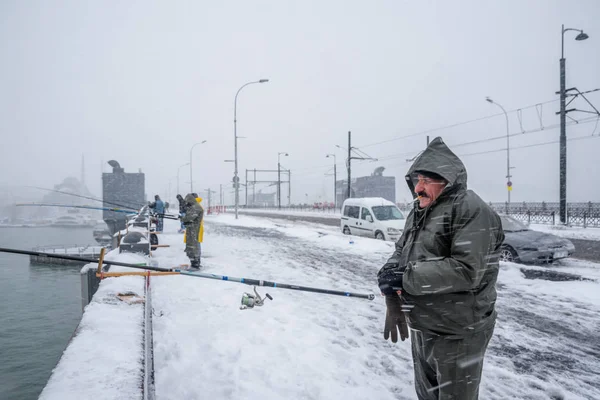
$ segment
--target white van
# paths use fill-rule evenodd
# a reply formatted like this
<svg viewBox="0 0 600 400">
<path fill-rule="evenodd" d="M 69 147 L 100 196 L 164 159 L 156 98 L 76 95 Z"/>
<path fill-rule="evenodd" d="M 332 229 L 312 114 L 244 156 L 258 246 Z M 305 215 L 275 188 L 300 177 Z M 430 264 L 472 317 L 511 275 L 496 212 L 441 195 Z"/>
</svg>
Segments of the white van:
<svg viewBox="0 0 600 400">
<path fill-rule="evenodd" d="M 382 198 L 349 198 L 344 201 L 342 208 L 341 225 L 341 229 L 344 234 L 350 234 L 371 237 L 382 240 L 386 240 L 397 241 L 400 237 L 404 228 L 405 221 L 405 217 L 395 204 Z"/>
</svg>

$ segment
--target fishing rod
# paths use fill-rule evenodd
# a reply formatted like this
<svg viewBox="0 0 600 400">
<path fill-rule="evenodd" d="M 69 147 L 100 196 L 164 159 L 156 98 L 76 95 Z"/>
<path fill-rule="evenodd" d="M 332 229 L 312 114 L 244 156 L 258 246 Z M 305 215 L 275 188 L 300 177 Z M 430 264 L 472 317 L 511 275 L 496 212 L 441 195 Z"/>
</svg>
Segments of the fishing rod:
<svg viewBox="0 0 600 400">
<path fill-rule="evenodd" d="M 126 209 L 128 210 L 117 208 L 97 207 L 81 205 L 72 205 L 60 204 L 38 203 L 16 203 L 15 206 L 31 206 L 54 207 L 78 208 L 84 209 L 101 210 L 117 212 L 128 213 L 128 214 L 137 213 L 137 211 Z"/>
<path fill-rule="evenodd" d="M 281 283 L 269 281 L 220 275 L 198 272 L 187 271 L 178 269 L 175 269 L 176 272 L 180 272 L 180 274 L 189 276 L 242 283 L 251 286 L 260 286 L 278 288 L 295 290 L 316 293 L 361 298 L 371 300 L 375 298 L 375 294 L 363 294 L 337 290 L 325 289 Z"/>
<path fill-rule="evenodd" d="M 93 197 L 80 195 L 68 192 L 52 189 L 48 189 L 40 187 L 32 186 L 27 186 L 25 187 L 29 187 L 41 190 L 64 194 L 72 196 L 101 202 L 107 204 L 122 208 L 127 208 L 132 210 L 136 210 L 135 209 L 134 207 L 126 206 L 117 203 L 111 202 L 105 200 L 99 199 Z M 138 208 L 143 206 L 141 204 Z"/>
<path fill-rule="evenodd" d="M 0 252 L 17 254 L 52 258 L 87 262 L 92 263 L 99 263 L 98 259 L 82 257 L 64 255 L 51 253 L 47 253 L 31 251 L 16 249 L 0 248 Z M 126 263 L 114 261 L 107 260 L 103 260 L 103 264 L 120 266 L 150 270 L 164 272 L 168 272 L 173 270 L 167 269 L 145 265 Z"/>
<path fill-rule="evenodd" d="M 162 217 L 167 219 L 178 220 L 179 220 L 180 217 L 176 215 L 170 214 L 165 214 L 155 213 L 154 216 L 157 216 Z"/>
<path fill-rule="evenodd" d="M 186 271 L 179 268 L 163 268 L 111 261 L 104 260 L 103 264 L 121 266 L 140 269 L 164 272 L 176 272 L 182 275 L 216 280 L 236 282 L 252 286 L 260 286 L 294 290 L 308 292 L 359 298 L 364 299 L 372 300 L 376 297 L 373 293 L 365 294 L 318 288 L 261 280 L 246 278 L 241 278 L 207 273 Z M 19 254 L 79 261 L 84 261 L 92 263 L 98 263 L 98 260 L 88 258 L 23 250 L 16 249 L 0 248 L 0 252 Z M 258 294 L 254 288 L 255 295 L 244 293 L 242 300 L 242 305 L 241 309 L 251 308 L 263 305 L 264 301 Z M 271 296 L 267 294 L 265 296 L 272 300 Z"/>
</svg>

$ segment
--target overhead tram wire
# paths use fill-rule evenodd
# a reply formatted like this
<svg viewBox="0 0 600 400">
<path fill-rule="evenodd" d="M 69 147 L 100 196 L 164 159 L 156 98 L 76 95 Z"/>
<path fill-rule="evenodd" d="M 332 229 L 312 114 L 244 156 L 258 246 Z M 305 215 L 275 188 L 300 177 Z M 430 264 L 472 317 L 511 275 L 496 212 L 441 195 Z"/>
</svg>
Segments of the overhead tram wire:
<svg viewBox="0 0 600 400">
<path fill-rule="evenodd" d="M 503 113 L 499 113 L 488 116 L 481 117 L 470 120 L 430 129 L 423 131 L 374 143 L 358 146 L 361 148 L 369 147 L 394 141 L 423 135 L 433 132 L 447 129 L 497 117 L 503 115 Z M 315 172 L 296 174 L 296 178 L 322 174 L 324 169 L 331 168 L 331 164 L 297 169 L 295 171 L 310 171 L 315 170 Z M 489 142 L 496 140 L 505 139 L 506 135 L 473 141 L 454 144 L 451 147 L 456 147 Z M 556 129 L 560 124 L 556 124 L 541 128 L 511 134 L 510 136 L 521 136 L 525 134 L 529 134 L 543 131 Z M 414 155 L 415 151 L 412 152 L 398 153 L 382 157 L 376 159 L 379 163 L 387 160 Z M 560 101 L 555 99 L 516 109 L 509 110 L 508 113 L 512 113 Z M 576 124 L 580 125 L 596 120 L 596 117 L 592 117 L 569 123 L 566 125 L 571 125 Z M 367 162 L 371 163 L 372 161 L 363 161 L 357 160 L 357 166 L 365 164 Z M 582 93 L 600 91 L 600 89 L 596 89 Z M 341 163 L 337 166 L 344 167 L 346 163 Z M 404 162 L 393 165 L 401 165 L 406 163 Z M 505 147 L 504 149 L 494 151 L 506 151 Z"/>
<path fill-rule="evenodd" d="M 505 139 L 507 135 L 504 135 L 495 137 L 460 143 L 450 144 L 452 148 L 464 146 L 489 142 L 497 140 Z M 514 133 L 510 134 L 510 137 L 518 137 L 523 135 L 545 131 L 548 131 L 556 129 L 560 127 L 560 124 L 556 124 L 541 128 L 537 128 L 532 130 L 521 132 Z M 412 155 L 416 152 L 411 152 L 398 153 L 389 155 L 378 158 L 378 161 L 383 161 L 392 159 L 399 158 L 409 155 Z M 576 125 L 581 125 L 592 122 L 597 121 L 597 117 L 589 117 L 580 120 L 576 122 L 571 122 L 567 123 L 567 126 Z M 506 151 L 506 148 L 502 149 Z"/>
<path fill-rule="evenodd" d="M 361 148 L 369 147 L 381 144 L 383 144 L 412 137 L 421 136 L 430 133 L 442 130 L 453 128 L 464 125 L 484 120 L 493 118 L 504 115 L 503 113 L 498 113 L 487 116 L 477 118 L 470 120 L 464 121 L 440 127 L 428 129 L 426 130 L 410 134 L 389 139 L 378 142 L 368 144 L 359 146 Z M 520 108 L 507 111 L 509 113 L 517 112 L 520 110 L 524 110 L 551 103 L 560 101 L 558 99 L 554 100 L 551 100 Z"/>
<path fill-rule="evenodd" d="M 559 140 L 551 141 L 520 146 L 511 147 L 511 150 L 519 150 L 521 149 L 539 147 L 559 143 Z M 494 153 L 506 151 L 506 148 L 501 148 L 492 150 L 478 152 L 463 154 L 456 154 L 460 157 L 467 157 Z M 567 139 L 567 141 L 575 141 L 600 138 L 600 134 L 599 136 L 584 135 L 586 136 L 583 136 Z M 404 165 L 406 164 L 410 164 L 409 160 L 404 162 L 396 163 L 386 167 Z M 304 174 L 299 174 L 303 177 L 307 177 L 311 175 L 320 175 L 321 171 L 316 173 Z M 408 155 L 414 155 L 414 151 L 409 153 L 405 153 Z M 299 175 L 295 175 L 298 177 Z"/>
<path fill-rule="evenodd" d="M 559 143 L 559 140 L 550 141 L 546 142 L 520 146 L 511 147 L 511 150 L 516 149 L 521 149 L 534 147 L 538 147 L 547 145 Z M 497 152 L 506 151 L 506 147 L 502 149 L 498 149 L 486 151 L 457 155 L 460 157 L 466 157 L 475 155 L 479 155 L 492 153 Z M 594 136 L 586 135 L 567 139 L 567 141 L 576 141 L 588 139 L 595 139 L 600 138 L 600 136 Z"/>
<path fill-rule="evenodd" d="M 456 127 L 480 121 L 497 117 L 503 115 L 503 113 L 499 113 L 488 116 L 481 117 L 470 120 L 452 124 L 427 130 L 374 143 L 358 146 L 360 148 L 368 147 L 389 142 L 408 138 L 422 135 L 433 132 Z M 512 110 L 509 110 L 508 113 L 512 113 L 524 110 L 559 101 L 558 99 L 555 99 Z M 317 169 L 321 169 L 326 167 L 330 167 L 330 163 L 329 165 L 310 167 L 298 169 L 295 171 L 303 171 Z M 520 135 L 526 133 L 532 133 L 551 128 L 548 128 L 535 130 L 522 132 L 513 135 Z M 502 137 L 487 139 L 482 142 L 507 138 L 504 134 Z M 396 154 L 399 156 L 403 156 L 413 154 L 412 152 L 410 153 L 404 153 Z M 382 161 L 388 157 L 386 156 L 378 159 L 378 161 Z M 363 164 L 365 161 L 357 161 L 357 165 Z M 340 166 L 345 166 L 343 162 Z M 457 145 L 463 145 L 462 143 Z"/>
<path fill-rule="evenodd" d="M 506 135 L 496 137 L 454 144 L 450 146 L 454 148 L 458 147 L 489 142 L 506 138 Z M 310 170 L 320 170 L 313 172 L 296 174 L 296 177 L 305 177 L 313 175 L 320 175 L 326 168 L 331 168 L 331 164 L 321 166 L 311 167 L 300 169 L 305 171 Z M 533 130 L 511 134 L 510 136 L 521 136 L 528 134 L 544 131 L 548 131 L 556 129 L 560 127 L 559 123 L 554 125 L 551 125 L 542 129 L 538 128 Z M 389 160 L 415 155 L 415 150 L 410 152 L 398 153 L 391 155 L 378 158 L 378 162 L 384 162 Z M 568 126 L 573 125 L 581 125 L 593 122 L 598 120 L 597 117 L 589 117 L 575 122 L 571 122 L 567 124 Z M 502 148 L 488 151 L 484 151 L 482 154 L 486 154 L 492 152 L 506 151 L 506 148 Z M 393 164 L 387 166 L 403 165 L 407 163 L 405 162 Z M 356 165 L 364 165 L 367 161 L 359 161 Z M 475 155 L 481 153 L 471 153 L 470 155 Z M 511 149 L 516 148 L 520 148 L 518 147 L 511 147 Z M 547 143 L 543 143 L 539 145 L 544 145 Z"/>
</svg>

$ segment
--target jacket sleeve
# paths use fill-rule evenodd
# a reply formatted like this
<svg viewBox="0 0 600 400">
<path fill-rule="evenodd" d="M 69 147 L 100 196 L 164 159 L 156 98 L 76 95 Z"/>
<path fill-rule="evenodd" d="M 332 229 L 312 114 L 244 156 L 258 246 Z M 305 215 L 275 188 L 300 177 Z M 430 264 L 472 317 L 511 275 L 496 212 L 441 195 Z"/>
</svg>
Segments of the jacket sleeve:
<svg viewBox="0 0 600 400">
<path fill-rule="evenodd" d="M 414 216 L 411 212 L 406 220 L 405 227 L 401 236 L 395 244 L 395 250 L 391 257 L 387 260 L 386 264 L 395 264 L 398 266 L 403 249 L 409 231 L 413 220 Z"/>
<path fill-rule="evenodd" d="M 504 237 L 499 217 L 490 209 L 478 204 L 469 206 L 468 201 L 464 201 L 459 204 L 456 211 L 452 237 L 450 255 L 441 259 L 417 261 L 408 265 L 403 277 L 403 289 L 411 295 L 421 295 L 442 294 L 474 290 L 479 287 L 487 268 L 497 268 L 499 256 L 499 250 Z"/>
<path fill-rule="evenodd" d="M 395 274 L 402 274 L 405 265 L 400 266 L 400 260 L 404 246 L 406 242 L 408 229 L 407 231 L 406 227 L 412 226 L 412 219 L 410 214 L 406 221 L 405 228 L 401 236 L 395 244 L 395 251 L 387 261 L 385 265 L 379 270 L 378 275 L 378 283 L 381 285 L 385 279 L 386 280 L 390 273 Z"/>
</svg>

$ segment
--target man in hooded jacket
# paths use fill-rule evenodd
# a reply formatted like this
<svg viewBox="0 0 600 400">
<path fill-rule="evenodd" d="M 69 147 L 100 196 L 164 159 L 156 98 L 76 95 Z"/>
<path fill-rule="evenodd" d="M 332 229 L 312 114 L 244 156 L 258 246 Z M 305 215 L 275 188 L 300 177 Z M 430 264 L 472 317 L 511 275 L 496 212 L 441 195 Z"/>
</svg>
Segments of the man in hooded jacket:
<svg viewBox="0 0 600 400">
<path fill-rule="evenodd" d="M 190 265 L 192 269 L 200 269 L 200 253 L 199 238 L 203 217 L 204 211 L 203 209 L 197 200 L 197 195 L 192 193 L 186 195 L 184 202 L 185 215 L 180 218 L 186 229 L 184 240 L 186 244 L 185 251 L 190 260 Z"/>
<path fill-rule="evenodd" d="M 157 215 L 157 226 L 156 231 L 158 232 L 162 232 L 163 230 L 163 219 L 165 211 L 165 203 L 160 199 L 159 195 L 155 195 L 155 201 L 149 205 L 149 208 L 153 209 L 154 211 Z"/>
<path fill-rule="evenodd" d="M 496 316 L 495 306 L 500 247 L 504 239 L 500 218 L 477 194 L 467 188 L 467 174 L 464 164 L 439 138 L 435 138 L 415 161 L 406 176 L 407 184 L 415 196 L 415 206 L 408 216 L 403 234 L 396 244 L 396 250 L 378 274 L 379 288 L 385 296 L 387 311 L 383 338 L 397 342 L 398 331 L 402 340 L 408 338 L 407 322 L 411 330 L 416 392 L 420 400 L 458 399 L 463 400 L 477 399 L 485 351 L 493 332 Z"/>
<path fill-rule="evenodd" d="M 176 198 L 177 198 L 179 205 L 179 214 L 180 218 L 184 216 L 185 214 L 185 201 L 183 197 L 179 194 L 177 194 Z M 181 221 L 180 224 L 180 228 L 177 233 L 182 233 L 185 231 L 185 227 L 183 221 Z"/>
</svg>

